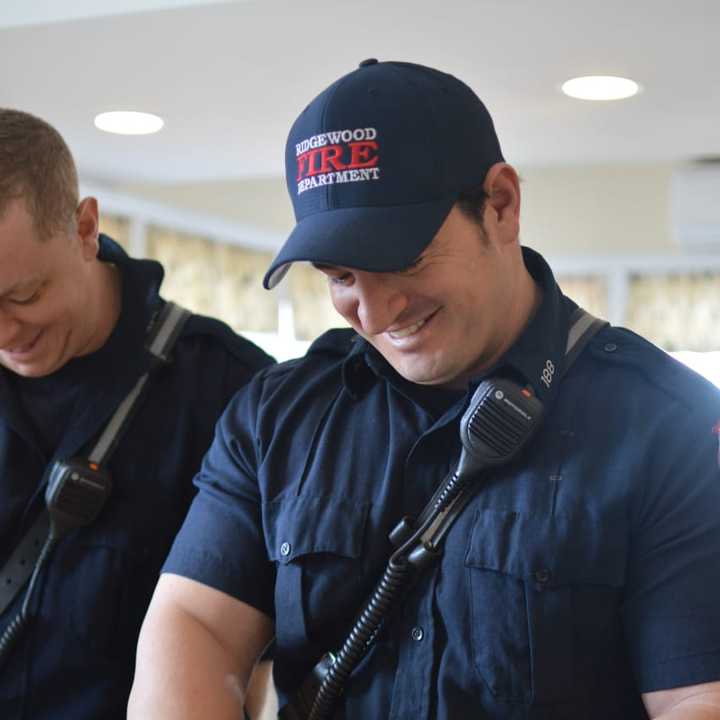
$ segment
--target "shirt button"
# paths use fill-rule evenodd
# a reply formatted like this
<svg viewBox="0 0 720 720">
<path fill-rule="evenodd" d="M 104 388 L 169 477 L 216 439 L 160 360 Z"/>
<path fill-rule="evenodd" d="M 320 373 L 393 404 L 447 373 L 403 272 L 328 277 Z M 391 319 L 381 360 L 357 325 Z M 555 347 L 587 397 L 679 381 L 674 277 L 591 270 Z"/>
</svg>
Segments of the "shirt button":
<svg viewBox="0 0 720 720">
<path fill-rule="evenodd" d="M 547 568 L 543 568 L 538 570 L 533 574 L 537 583 L 541 584 L 545 584 L 551 579 L 551 572 Z"/>
<path fill-rule="evenodd" d="M 618 346 L 614 343 L 608 343 L 604 345 L 604 351 L 608 352 L 612 352 L 616 351 Z"/>
<path fill-rule="evenodd" d="M 283 542 L 280 548 L 280 553 L 283 557 L 287 557 L 290 554 L 291 550 L 291 545 L 287 542 Z"/>
<path fill-rule="evenodd" d="M 415 626 L 411 632 L 411 636 L 414 641 L 418 642 L 422 641 L 424 636 L 424 632 L 421 627 Z"/>
</svg>

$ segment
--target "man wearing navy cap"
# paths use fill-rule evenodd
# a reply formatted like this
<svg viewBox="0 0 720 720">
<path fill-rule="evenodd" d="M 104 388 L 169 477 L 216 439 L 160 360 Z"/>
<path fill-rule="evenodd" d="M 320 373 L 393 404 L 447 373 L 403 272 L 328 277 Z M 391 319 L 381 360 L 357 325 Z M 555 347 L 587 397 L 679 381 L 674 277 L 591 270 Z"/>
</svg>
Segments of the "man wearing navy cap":
<svg viewBox="0 0 720 720">
<path fill-rule="evenodd" d="M 519 244 L 520 193 L 517 173 L 504 161 L 489 113 L 473 92 L 456 78 L 420 65 L 370 60 L 326 89 L 303 111 L 290 132 L 286 149 L 287 182 L 298 223 L 265 276 L 266 288 L 278 284 L 292 262 L 309 261 L 327 276 L 333 304 L 353 329 L 331 331 L 317 340 L 304 358 L 263 370 L 226 410 L 197 479 L 198 495 L 170 554 L 142 631 L 130 718 L 237 718 L 251 666 L 274 635 L 275 677 L 283 718 L 493 719 L 720 718 L 720 471 L 712 428 L 720 414 L 720 396 L 713 387 L 628 330 L 591 322 L 595 336 L 577 331 L 584 315 L 560 291 L 544 258 Z M 480 430 L 474 424 L 481 392 L 502 382 L 518 395 L 495 390 L 493 397 L 536 426 L 528 445 L 477 477 L 462 505 L 427 504 L 439 487 L 462 476 L 469 442 L 504 429 L 502 413 Z M 392 562 L 409 546 L 418 528 L 427 533 L 402 562 Z"/>
</svg>

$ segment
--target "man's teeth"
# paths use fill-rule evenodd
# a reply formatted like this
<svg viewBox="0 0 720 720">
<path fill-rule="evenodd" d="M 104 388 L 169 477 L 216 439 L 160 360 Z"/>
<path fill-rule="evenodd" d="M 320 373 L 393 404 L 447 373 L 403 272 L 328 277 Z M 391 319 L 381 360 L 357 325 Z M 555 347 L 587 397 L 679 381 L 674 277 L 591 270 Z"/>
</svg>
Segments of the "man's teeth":
<svg viewBox="0 0 720 720">
<path fill-rule="evenodd" d="M 416 323 L 403 329 L 399 330 L 389 333 L 392 338 L 396 339 L 400 339 L 408 336 L 416 332 L 425 324 L 426 320 L 424 319 Z"/>
</svg>

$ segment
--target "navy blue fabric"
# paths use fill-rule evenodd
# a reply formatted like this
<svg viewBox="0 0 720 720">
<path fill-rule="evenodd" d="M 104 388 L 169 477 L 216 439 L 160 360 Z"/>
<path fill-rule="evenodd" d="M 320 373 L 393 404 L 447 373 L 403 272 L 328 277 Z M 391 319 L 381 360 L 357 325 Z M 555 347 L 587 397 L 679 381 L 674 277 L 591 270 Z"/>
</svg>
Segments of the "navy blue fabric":
<svg viewBox="0 0 720 720">
<path fill-rule="evenodd" d="M 0 674 L 0 716 L 4 720 L 123 719 L 134 668 L 134 653 L 139 628 L 168 549 L 195 492 L 191 481 L 212 438 L 214 425 L 230 398 L 257 371 L 272 359 L 217 320 L 192 315 L 174 349 L 172 362 L 153 373 L 137 412 L 108 466 L 114 481 L 113 493 L 96 524 L 72 533 L 59 544 L 39 582 L 32 609 L 35 616 Z M 6 558 L 42 506 L 42 480 L 46 465 L 53 459 L 87 453 L 108 419 L 152 359 L 144 348 L 146 329 L 162 303 L 157 293 L 164 273 L 157 262 L 131 260 L 117 244 L 101 235 L 100 259 L 117 264 L 122 274 L 123 302 L 121 318 L 107 343 L 97 352 L 72 361 L 40 383 L 63 397 L 78 397 L 72 412 L 62 411 L 53 417 L 46 404 L 36 400 L 24 401 L 18 394 L 34 381 L 16 382 L 17 378 L 3 368 L 0 372 L 0 564 Z M 53 423 L 60 434 L 53 452 L 48 452 L 42 439 L 52 432 Z M 0 632 L 18 611 L 21 596 L 0 618 Z M 25 411 L 30 401 L 33 417 Z"/>
<path fill-rule="evenodd" d="M 612 326 L 600 332 L 559 382 L 572 302 L 562 295 L 542 257 L 526 249 L 526 263 L 545 291 L 542 305 L 514 346 L 489 374 L 509 374 L 529 381 L 546 407 L 546 420 L 524 454 L 492 476 L 448 533 L 444 558 L 424 575 L 353 676 L 333 718 L 363 719 L 471 720 L 647 718 L 639 693 L 720 679 L 720 472 L 712 427 L 720 416 L 719 390 L 635 334 Z M 283 703 L 326 650 L 339 648 L 360 606 L 380 576 L 391 549 L 387 535 L 403 514 L 416 515 L 459 456 L 458 424 L 468 397 L 436 396 L 423 403 L 423 390 L 401 380 L 372 348 L 348 331 L 332 331 L 317 341 L 306 357 L 264 370 L 229 404 L 196 481 L 200 489 L 163 569 L 197 579 L 253 605 L 276 620 L 275 678 Z M 549 389 L 540 379 L 549 362 L 555 370 Z"/>
<path fill-rule="evenodd" d="M 38 443 L 45 454 L 50 455 L 59 444 L 66 429 L 63 422 L 58 422 L 59 417 L 69 419 L 73 417 L 76 402 L 80 401 L 82 394 L 80 385 L 67 382 L 63 373 L 59 371 L 48 376 L 39 378 L 27 378 L 8 373 L 8 380 L 14 385 L 22 407 L 35 430 Z"/>
</svg>

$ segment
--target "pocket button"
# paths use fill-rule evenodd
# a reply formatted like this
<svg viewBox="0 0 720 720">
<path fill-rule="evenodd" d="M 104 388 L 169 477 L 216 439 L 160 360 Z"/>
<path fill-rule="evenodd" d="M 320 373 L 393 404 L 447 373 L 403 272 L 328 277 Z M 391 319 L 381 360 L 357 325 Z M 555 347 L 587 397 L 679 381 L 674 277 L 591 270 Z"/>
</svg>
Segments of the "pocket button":
<svg viewBox="0 0 720 720">
<path fill-rule="evenodd" d="M 535 571 L 534 576 L 535 580 L 539 585 L 543 585 L 547 583 L 551 578 L 551 573 L 549 569 L 545 568 L 542 568 Z"/>
</svg>

